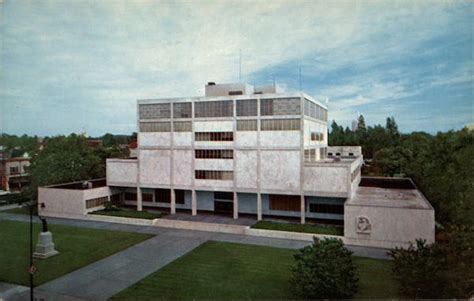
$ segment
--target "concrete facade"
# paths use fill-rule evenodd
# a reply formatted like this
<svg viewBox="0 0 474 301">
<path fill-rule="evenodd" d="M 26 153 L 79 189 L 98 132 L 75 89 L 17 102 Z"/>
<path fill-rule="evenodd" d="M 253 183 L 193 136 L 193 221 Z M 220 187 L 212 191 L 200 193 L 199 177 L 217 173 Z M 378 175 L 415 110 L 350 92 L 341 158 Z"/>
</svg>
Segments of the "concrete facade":
<svg viewBox="0 0 474 301">
<path fill-rule="evenodd" d="M 231 84 L 217 85 L 211 82 L 206 88 L 206 97 L 195 97 L 137 100 L 138 147 L 136 159 L 107 159 L 107 187 L 74 191 L 58 187 L 40 188 L 39 195 L 45 207 L 39 210 L 49 215 L 85 214 L 94 208 L 85 206 L 88 199 L 120 194 L 119 199 L 127 205 L 135 206 L 139 212 L 145 207 L 165 209 L 172 215 L 178 211 L 186 211 L 194 216 L 201 211 L 224 213 L 238 220 L 239 214 L 252 215 L 258 220 L 268 217 L 296 219 L 303 223 L 310 221 L 344 224 L 344 241 L 350 244 L 380 247 L 403 245 L 418 238 L 434 241 L 434 211 L 415 186 L 402 179 L 395 183 L 380 183 L 374 180 L 363 180 L 360 173 L 363 160 L 361 146 L 328 147 L 327 106 L 305 93 L 283 93 L 276 87 L 254 87 L 247 84 Z M 397 185 L 403 186 L 402 191 L 396 189 Z M 397 199 L 404 195 L 404 203 Z"/>
</svg>

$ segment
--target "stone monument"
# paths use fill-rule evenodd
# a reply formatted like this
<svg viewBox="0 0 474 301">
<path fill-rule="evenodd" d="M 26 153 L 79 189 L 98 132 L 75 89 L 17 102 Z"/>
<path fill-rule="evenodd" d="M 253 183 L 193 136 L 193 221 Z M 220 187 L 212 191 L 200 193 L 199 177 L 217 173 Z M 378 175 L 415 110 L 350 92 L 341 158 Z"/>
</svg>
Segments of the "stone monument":
<svg viewBox="0 0 474 301">
<path fill-rule="evenodd" d="M 40 219 L 42 223 L 42 232 L 39 234 L 35 252 L 32 257 L 43 259 L 45 259 L 58 254 L 60 253 L 56 250 L 55 250 L 53 241 L 52 237 L 52 233 L 48 231 L 47 223 L 46 219 L 40 217 Z"/>
</svg>

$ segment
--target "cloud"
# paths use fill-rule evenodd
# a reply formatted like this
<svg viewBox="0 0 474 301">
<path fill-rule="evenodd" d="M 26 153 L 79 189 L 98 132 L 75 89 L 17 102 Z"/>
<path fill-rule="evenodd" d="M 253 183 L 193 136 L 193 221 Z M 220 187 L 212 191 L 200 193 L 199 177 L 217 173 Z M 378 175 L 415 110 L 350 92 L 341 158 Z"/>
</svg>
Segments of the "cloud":
<svg viewBox="0 0 474 301">
<path fill-rule="evenodd" d="M 440 53 L 458 48 L 460 36 L 472 26 L 465 11 L 471 7 L 465 3 L 399 2 L 379 1 L 369 2 L 278 2 L 170 3 L 151 1 L 122 1 L 36 2 L 10 1 L 3 4 L 4 17 L 0 25 L 4 44 L 1 56 L 3 75 L 0 79 L 2 110 L 3 128 L 12 132 L 44 133 L 55 127 L 54 118 L 30 119 L 39 113 L 48 116 L 64 114 L 68 131 L 94 126 L 89 130 L 97 134 L 118 129 L 133 130 L 135 114 L 135 99 L 201 95 L 206 81 L 233 82 L 239 80 L 239 52 L 242 51 L 243 80 L 256 79 L 267 82 L 273 75 L 290 89 L 296 89 L 298 65 L 311 94 L 329 98 L 333 116 L 346 119 L 357 110 L 373 105 L 423 94 L 432 87 L 465 84 L 472 81 L 465 69 L 446 70 L 452 62 L 441 59 Z M 433 58 L 415 69 L 412 58 Z M 434 62 L 439 73 L 424 74 Z M 440 37 L 448 37 L 445 43 L 429 44 Z M 468 67 L 472 62 L 461 57 L 458 63 Z M 25 119 L 9 117 L 21 112 Z M 104 118 L 105 113 L 114 117 Z"/>
</svg>

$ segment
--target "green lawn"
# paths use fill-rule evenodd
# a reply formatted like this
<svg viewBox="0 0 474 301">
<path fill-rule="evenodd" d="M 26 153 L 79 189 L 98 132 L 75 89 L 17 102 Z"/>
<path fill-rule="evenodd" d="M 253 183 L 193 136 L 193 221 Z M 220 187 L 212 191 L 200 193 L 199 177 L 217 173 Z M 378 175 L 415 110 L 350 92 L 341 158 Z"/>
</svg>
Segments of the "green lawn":
<svg viewBox="0 0 474 301">
<path fill-rule="evenodd" d="M 301 224 L 280 222 L 264 221 L 259 221 L 250 228 L 261 229 L 273 230 L 282 231 L 296 232 L 309 233 L 322 234 L 333 235 L 337 235 L 341 236 L 344 235 L 342 226 L 331 225 L 327 225 L 317 224 L 319 225 L 311 224 Z"/>
<path fill-rule="evenodd" d="M 37 268 L 37 272 L 35 276 L 35 285 L 43 283 L 80 268 L 98 260 L 104 258 L 144 240 L 151 238 L 154 235 L 90 229 L 55 225 L 48 225 L 53 237 L 56 248 L 61 254 L 44 260 L 36 259 L 34 263 Z M 0 281 L 25 285 L 29 285 L 29 276 L 26 271 L 29 265 L 29 223 L 13 221 L 0 220 Z M 41 224 L 34 224 L 34 247 L 41 228 Z"/>
<path fill-rule="evenodd" d="M 113 297 L 112 300 L 120 300 L 143 299 L 147 300 L 164 299 L 213 299 L 217 300 L 242 299 L 285 299 L 294 298 L 290 292 L 289 279 L 291 274 L 290 269 L 294 262 L 293 256 L 296 250 L 211 241 L 203 244 L 191 252 L 176 260 L 132 286 Z M 358 268 L 360 280 L 358 298 L 398 298 L 396 281 L 390 275 L 391 262 L 387 261 L 355 257 L 354 261 Z"/>
<path fill-rule="evenodd" d="M 158 212 L 138 211 L 131 209 L 124 208 L 120 208 L 120 210 L 114 211 L 110 211 L 100 210 L 89 213 L 91 214 L 104 215 L 109 216 L 124 217 L 131 218 L 150 219 L 154 219 L 162 217 L 162 214 Z"/>
</svg>

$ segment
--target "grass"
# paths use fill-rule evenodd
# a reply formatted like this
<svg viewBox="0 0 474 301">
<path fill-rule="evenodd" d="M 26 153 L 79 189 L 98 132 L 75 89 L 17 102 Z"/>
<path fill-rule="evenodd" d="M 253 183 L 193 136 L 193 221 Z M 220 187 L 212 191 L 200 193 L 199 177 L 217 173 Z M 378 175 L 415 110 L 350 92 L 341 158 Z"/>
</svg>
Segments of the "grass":
<svg viewBox="0 0 474 301">
<path fill-rule="evenodd" d="M 161 213 L 157 213 L 144 211 L 138 211 L 131 209 L 123 208 L 118 209 L 120 210 L 110 211 L 100 210 L 89 213 L 91 214 L 104 215 L 108 216 L 125 217 L 130 218 L 151 219 L 161 218 L 162 214 Z"/>
<path fill-rule="evenodd" d="M 144 240 L 151 238 L 153 235 L 136 233 L 120 232 L 72 227 L 59 225 L 48 225 L 49 229 L 53 234 L 53 238 L 56 248 L 61 254 L 43 260 L 35 258 L 34 263 L 38 270 L 35 276 L 35 285 L 38 285 L 68 273 L 127 248 Z M 29 263 L 29 223 L 13 221 L 0 220 L 0 282 L 6 282 L 29 286 L 29 277 L 27 270 Z M 34 224 L 34 247 L 41 228 L 41 224 Z"/>
<path fill-rule="evenodd" d="M 344 235 L 342 226 L 328 225 L 303 224 L 289 223 L 266 221 L 259 221 L 250 228 L 283 231 L 309 233 L 335 235 L 341 236 Z"/>
<path fill-rule="evenodd" d="M 291 293 L 289 283 L 295 250 L 233 243 L 209 241 L 183 256 L 113 297 L 112 300 L 126 300 L 137 299 L 141 300 L 170 299 L 220 299 L 224 300 L 235 299 L 287 299 L 296 298 Z M 391 274 L 391 262 L 366 258 L 354 257 L 354 262 L 358 269 L 358 275 L 360 279 L 358 298 L 398 298 L 397 285 Z"/>
</svg>

